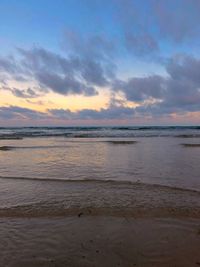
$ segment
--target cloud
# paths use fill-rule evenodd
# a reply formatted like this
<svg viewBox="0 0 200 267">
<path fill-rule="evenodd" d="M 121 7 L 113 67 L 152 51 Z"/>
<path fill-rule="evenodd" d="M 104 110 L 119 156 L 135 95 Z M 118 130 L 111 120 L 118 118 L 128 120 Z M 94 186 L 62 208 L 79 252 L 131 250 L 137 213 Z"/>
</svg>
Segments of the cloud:
<svg viewBox="0 0 200 267">
<path fill-rule="evenodd" d="M 10 106 L 8 107 L 0 107 L 0 118 L 4 120 L 11 119 L 23 119 L 21 120 L 28 119 L 42 119 L 46 118 L 47 114 L 45 113 L 39 112 L 31 109 L 15 106 Z"/>
<path fill-rule="evenodd" d="M 16 88 L 2 87 L 5 89 L 11 92 L 12 92 L 13 95 L 19 98 L 26 98 L 24 99 L 36 98 L 42 95 L 40 94 L 42 93 L 38 93 L 39 89 L 35 88 L 31 89 L 33 88 L 21 89 Z"/>
<path fill-rule="evenodd" d="M 91 92 L 91 86 L 97 86 L 101 87 L 109 84 L 109 80 L 114 77 L 115 65 L 111 60 L 113 52 L 114 45 L 104 37 L 99 35 L 95 35 L 87 38 L 82 38 L 80 34 L 69 30 L 65 35 L 64 45 L 67 53 L 67 57 L 62 56 L 44 49 L 45 48 L 35 48 L 28 50 L 18 48 L 18 51 L 22 57 L 21 63 L 31 74 L 37 78 L 45 74 L 52 75 L 62 76 L 62 78 L 68 79 L 76 81 L 74 93 L 77 93 L 76 83 L 83 83 L 85 88 L 90 87 Z M 70 91 L 73 94 L 73 89 L 69 90 L 62 88 L 61 93 Z M 96 92 L 92 91 L 96 94 Z"/>
<path fill-rule="evenodd" d="M 125 31 L 125 44 L 127 49 L 131 52 L 138 56 L 142 56 L 151 54 L 156 53 L 159 51 L 159 46 L 157 42 L 153 37 L 152 35 L 147 32 L 142 32 L 144 33 L 137 34 L 131 31 L 127 31 L 126 33 Z"/>
<path fill-rule="evenodd" d="M 113 57 L 115 49 L 116 49 L 115 45 L 111 38 L 107 38 L 105 37 L 107 36 L 95 34 L 97 35 L 90 35 L 86 37 L 86 36 L 72 30 L 66 30 L 65 33 L 65 38 L 63 44 L 64 50 L 65 48 L 68 53 L 70 51 L 71 53 L 76 55 L 80 58 L 82 59 L 86 59 L 90 58 L 94 61 L 104 62 L 109 62 L 109 60 Z"/>
<path fill-rule="evenodd" d="M 97 62 L 89 60 L 85 60 L 81 63 L 84 64 L 84 67 L 82 71 L 82 77 L 87 81 L 92 84 L 94 84 L 98 86 L 104 86 L 108 85 L 108 82 L 103 72 L 103 68 Z"/>
<path fill-rule="evenodd" d="M 44 92 L 52 91 L 63 95 L 76 94 L 90 96 L 97 95 L 98 91 L 96 87 L 101 87 L 108 86 L 111 80 L 114 76 L 114 65 L 110 60 L 110 56 L 106 55 L 111 53 L 109 43 L 99 36 L 95 36 L 89 40 L 85 39 L 85 47 L 77 42 L 73 42 L 74 48 L 70 50 L 67 56 L 63 56 L 47 50 L 43 48 L 35 47 L 28 49 L 17 48 L 17 57 L 0 58 L 0 72 L 8 76 L 1 79 L 6 81 L 13 80 L 20 82 L 29 81 L 35 82 L 36 86 L 35 91 L 38 88 L 42 88 Z M 16 90 L 12 90 L 14 95 L 20 97 L 30 96 L 27 92 Z M 82 47 L 78 53 L 76 48 L 80 46 Z M 34 95 L 38 95 L 36 91 Z"/>
<path fill-rule="evenodd" d="M 15 74 L 18 70 L 17 64 L 16 63 L 14 57 L 10 56 L 6 57 L 3 58 L 2 56 L 0 59 L 0 71 L 4 73 Z"/>
<path fill-rule="evenodd" d="M 118 23 L 121 34 L 120 41 L 122 45 L 129 53 L 134 55 L 140 58 L 143 58 L 155 56 L 160 52 L 159 41 L 155 33 L 151 30 L 153 23 L 152 18 L 153 14 L 151 12 L 151 7 L 150 2 L 146 1 L 142 6 L 139 2 L 140 1 L 125 0 L 113 0 L 113 5 L 115 5 L 116 12 L 115 17 L 117 23 Z"/>
<path fill-rule="evenodd" d="M 85 109 L 74 112 L 69 111 L 71 110 L 65 109 L 51 109 L 47 111 L 51 114 L 51 115 L 57 119 L 63 119 L 82 120 L 88 120 L 92 119 L 97 120 L 123 119 L 128 118 L 133 118 L 134 113 L 134 109 L 132 108 L 121 106 L 110 106 L 107 108 L 103 108 L 98 111 L 97 110 L 89 109 Z"/>
<path fill-rule="evenodd" d="M 63 43 L 63 52 L 59 54 L 40 47 L 34 47 L 30 49 L 17 48 L 15 56 L 0 57 L 0 79 L 3 89 L 9 90 L 14 96 L 28 100 L 42 95 L 51 91 L 65 96 L 70 95 L 79 95 L 92 96 L 97 95 L 100 90 L 106 88 L 112 93 L 124 95 L 124 101 L 118 104 L 111 99 L 109 108 L 103 108 L 99 111 L 88 109 L 72 112 L 66 108 L 66 110 L 50 110 L 46 116 L 80 119 L 94 118 L 99 119 L 106 118 L 127 118 L 133 116 L 150 114 L 154 116 L 166 114 L 200 111 L 200 59 L 186 54 L 178 54 L 161 63 L 165 71 L 165 76 L 153 74 L 142 77 L 134 76 L 121 81 L 117 76 L 117 69 L 115 61 L 120 63 L 121 58 L 115 58 L 119 50 L 127 57 L 127 51 L 143 59 L 149 55 L 156 59 L 161 51 L 163 39 L 164 45 L 173 44 L 184 44 L 190 39 L 195 41 L 200 31 L 200 4 L 199 0 L 179 0 L 175 1 L 169 0 L 144 0 L 142 5 L 138 0 L 111 0 L 115 7 L 113 14 L 117 18 L 116 27 L 119 31 L 116 44 L 112 39 L 103 34 L 99 35 L 81 34 L 71 30 L 66 31 Z M 29 116 L 27 110 L 13 110 L 14 106 L 9 109 L 2 108 L 1 112 L 8 111 L 8 116 Z M 26 89 L 19 86 L 9 86 L 9 82 L 28 82 L 36 85 Z M 128 108 L 126 101 L 136 103 L 136 108 Z M 29 110 L 29 114 L 40 115 Z"/>
<path fill-rule="evenodd" d="M 70 30 L 66 30 L 65 35 L 64 42 L 64 48 L 69 54 L 69 50 L 72 58 L 78 59 L 80 63 L 81 71 L 83 78 L 88 82 L 94 84 L 98 86 L 104 86 L 109 84 L 109 80 L 115 76 L 116 65 L 113 62 L 113 58 L 115 54 L 116 47 L 114 43 L 110 37 L 109 39 L 102 35 L 94 35 L 85 37 L 75 31 Z"/>
<path fill-rule="evenodd" d="M 48 111 L 51 115 L 52 116 L 55 118 L 60 119 L 66 119 L 64 120 L 68 119 L 71 119 L 73 115 L 73 111 L 72 113 L 69 109 L 49 109 Z"/>
<path fill-rule="evenodd" d="M 182 54 L 177 54 L 179 55 L 176 55 L 169 60 L 166 66 L 166 69 L 169 74 L 173 79 L 178 80 L 182 80 L 190 81 L 195 84 L 198 85 L 200 84 L 200 59 L 195 58 L 191 56 Z"/>
<path fill-rule="evenodd" d="M 0 115 L 6 118 L 13 118 L 17 116 L 23 118 L 40 118 L 60 119 L 83 120 L 94 119 L 98 120 L 109 119 L 126 119 L 143 116 L 167 116 L 174 113 L 179 114 L 185 114 L 188 112 L 193 112 L 200 111 L 200 59 L 183 54 L 174 56 L 165 65 L 167 76 L 153 75 L 142 77 L 132 77 L 126 80 L 115 79 L 112 83 L 112 87 L 110 89 L 114 96 L 120 94 L 124 95 L 124 99 L 120 100 L 116 98 L 111 97 L 109 107 L 98 110 L 85 109 L 74 112 L 67 109 L 51 109 L 44 113 L 39 113 L 33 110 L 25 109 L 17 107 L 2 107 Z M 73 79 L 73 75 L 68 77 L 44 72 L 38 74 L 37 78 L 43 86 L 50 88 L 55 92 L 66 94 L 74 93 L 79 94 L 87 94 L 91 95 L 96 94 L 92 87 L 87 87 L 78 81 Z M 11 88 L 3 87 L 11 91 L 16 96 L 29 99 L 37 97 L 35 90 L 29 88 L 25 90 L 20 90 L 16 88 Z M 127 107 L 127 101 L 138 105 L 135 107 Z"/>
<path fill-rule="evenodd" d="M 37 73 L 36 76 L 41 85 L 51 89 L 55 92 L 61 94 L 65 95 L 72 94 L 82 94 L 87 96 L 91 96 L 96 95 L 98 94 L 94 87 L 88 86 L 83 83 L 82 83 L 77 80 L 72 76 L 66 76 L 68 75 L 62 76 L 54 73 L 42 72 L 41 73 Z"/>
<path fill-rule="evenodd" d="M 11 120 L 15 119 L 26 120 L 52 120 L 56 119 L 61 120 L 91 120 L 89 119 L 96 120 L 107 120 L 118 119 L 133 118 L 134 113 L 134 109 L 132 108 L 120 106 L 110 106 L 107 108 L 103 108 L 98 111 L 96 110 L 89 109 L 85 109 L 73 112 L 68 109 L 50 109 L 46 111 L 48 112 L 39 112 L 32 109 L 24 108 L 16 106 L 11 106 L 7 107 L 0 107 L 0 118 L 3 120 Z"/>
<path fill-rule="evenodd" d="M 200 4 L 198 0 L 176 0 L 178 1 L 170 0 L 167 1 L 163 0 L 152 0 L 152 9 L 155 20 L 160 36 L 178 43 L 180 43 L 184 41 L 188 41 L 189 38 L 196 38 L 200 31 L 200 19 L 199 14 L 200 8 Z"/>
<path fill-rule="evenodd" d="M 143 113 L 161 114 L 180 113 L 188 112 L 193 111 L 200 111 L 200 64 L 200 60 L 186 55 L 176 56 L 169 61 L 166 66 L 166 70 L 169 76 L 165 77 L 158 75 L 136 78 L 138 77 L 133 77 L 126 81 L 116 80 L 113 84 L 113 90 L 123 92 L 127 100 L 138 103 L 141 107 L 136 108 L 136 112 Z"/>
<path fill-rule="evenodd" d="M 19 50 L 22 56 L 22 62 L 23 66 L 30 71 L 32 75 L 43 88 L 47 88 L 57 93 L 65 95 L 72 94 L 83 94 L 89 96 L 96 95 L 97 91 L 91 84 L 97 85 L 95 83 L 91 83 L 87 77 L 83 75 L 84 68 L 87 68 L 83 64 L 79 59 L 74 57 L 66 58 L 41 48 L 35 48 L 31 50 Z M 95 73 L 95 68 L 93 68 L 93 74 L 97 76 L 99 75 Z"/>
<path fill-rule="evenodd" d="M 17 51 L 20 57 L 20 61 L 19 64 L 24 68 L 24 72 L 27 72 L 27 74 L 33 75 L 34 73 L 44 71 L 48 72 L 65 73 L 73 73 L 74 69 L 78 68 L 80 64 L 78 60 L 69 59 L 59 55 L 46 49 L 39 47 L 34 47 L 31 49 L 27 49 L 17 48 Z"/>
<path fill-rule="evenodd" d="M 112 4 L 115 8 L 114 17 L 120 33 L 119 42 L 121 46 L 126 48 L 129 53 L 143 59 L 149 59 L 157 62 L 162 58 L 163 46 L 170 45 L 168 46 L 177 45 L 182 45 L 190 43 L 198 45 L 199 44 L 200 24 L 200 18 L 199 14 L 200 10 L 200 4 L 199 0 L 145 0 L 141 1 L 137 0 L 112 0 Z"/>
<path fill-rule="evenodd" d="M 152 76 L 143 77 L 139 78 L 135 77 L 131 78 L 127 81 L 123 81 L 117 80 L 113 83 L 113 89 L 115 90 L 119 90 L 125 93 L 127 100 L 135 102 L 141 102 L 150 98 L 162 99 L 162 93 L 163 95 L 165 79 L 162 77 L 158 75 L 154 75 Z"/>
</svg>

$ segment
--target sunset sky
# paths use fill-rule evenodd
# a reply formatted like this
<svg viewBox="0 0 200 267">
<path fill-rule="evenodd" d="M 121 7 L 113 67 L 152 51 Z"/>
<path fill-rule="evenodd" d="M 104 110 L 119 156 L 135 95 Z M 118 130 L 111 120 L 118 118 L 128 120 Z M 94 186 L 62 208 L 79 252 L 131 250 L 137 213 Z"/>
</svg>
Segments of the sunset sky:
<svg viewBox="0 0 200 267">
<path fill-rule="evenodd" d="M 200 0 L 194 0 L 50 0 L 0 0 L 0 126 L 87 125 L 200 125 Z"/>
</svg>

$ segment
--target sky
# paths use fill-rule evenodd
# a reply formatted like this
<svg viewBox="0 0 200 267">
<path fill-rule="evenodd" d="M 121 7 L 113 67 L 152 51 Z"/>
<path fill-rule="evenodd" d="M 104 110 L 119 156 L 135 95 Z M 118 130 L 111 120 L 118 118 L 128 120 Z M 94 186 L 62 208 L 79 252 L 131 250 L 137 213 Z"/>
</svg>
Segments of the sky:
<svg viewBox="0 0 200 267">
<path fill-rule="evenodd" d="M 0 126 L 62 126 L 85 125 L 200 125 L 200 0 L 194 0 L 50 0 L 0 0 Z"/>
</svg>

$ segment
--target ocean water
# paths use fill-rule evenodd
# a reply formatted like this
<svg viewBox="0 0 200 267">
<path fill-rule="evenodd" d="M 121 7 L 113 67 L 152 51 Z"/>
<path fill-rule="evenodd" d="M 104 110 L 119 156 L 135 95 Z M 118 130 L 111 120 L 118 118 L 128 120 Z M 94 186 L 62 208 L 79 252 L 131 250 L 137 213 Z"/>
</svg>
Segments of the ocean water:
<svg viewBox="0 0 200 267">
<path fill-rule="evenodd" d="M 58 216 L 84 214 L 123 216 L 165 216 L 180 217 L 180 216 L 200 218 L 200 127 L 110 127 L 72 128 L 0 128 L 0 217 L 11 216 L 18 217 L 29 216 L 33 217 L 48 216 Z"/>
<path fill-rule="evenodd" d="M 35 128 L 0 128 L 0 266 L 16 267 L 21 266 L 111 266 L 129 266 L 134 263 L 140 266 L 196 266 L 199 260 L 200 190 L 200 127 L 135 127 Z"/>
<path fill-rule="evenodd" d="M 52 179 L 73 180 L 91 180 L 100 181 L 109 180 L 139 182 L 149 184 L 156 184 L 182 188 L 200 190 L 200 146 L 200 126 L 195 126 L 191 127 L 77 127 L 53 128 L 49 127 L 41 128 L 34 127 L 28 128 L 0 128 L 0 177 L 4 178 L 15 177 L 27 179 L 45 179 L 48 181 Z"/>
</svg>

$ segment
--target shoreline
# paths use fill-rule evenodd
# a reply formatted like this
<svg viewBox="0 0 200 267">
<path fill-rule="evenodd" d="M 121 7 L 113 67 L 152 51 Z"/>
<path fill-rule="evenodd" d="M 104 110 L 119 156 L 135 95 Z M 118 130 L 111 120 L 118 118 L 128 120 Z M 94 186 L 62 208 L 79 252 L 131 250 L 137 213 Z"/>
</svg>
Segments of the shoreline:
<svg viewBox="0 0 200 267">
<path fill-rule="evenodd" d="M 1 187 L 0 190 L 0 218 L 6 217 L 31 218 L 42 218 L 47 217 L 52 218 L 56 217 L 85 216 L 101 217 L 105 216 L 135 218 L 164 218 L 168 217 L 175 218 L 200 218 L 200 192 L 198 191 L 161 185 L 155 184 L 147 184 L 138 182 L 118 181 L 106 180 L 108 181 L 98 180 L 53 180 L 51 184 L 51 179 L 47 180 L 43 179 L 0 178 Z"/>
</svg>

